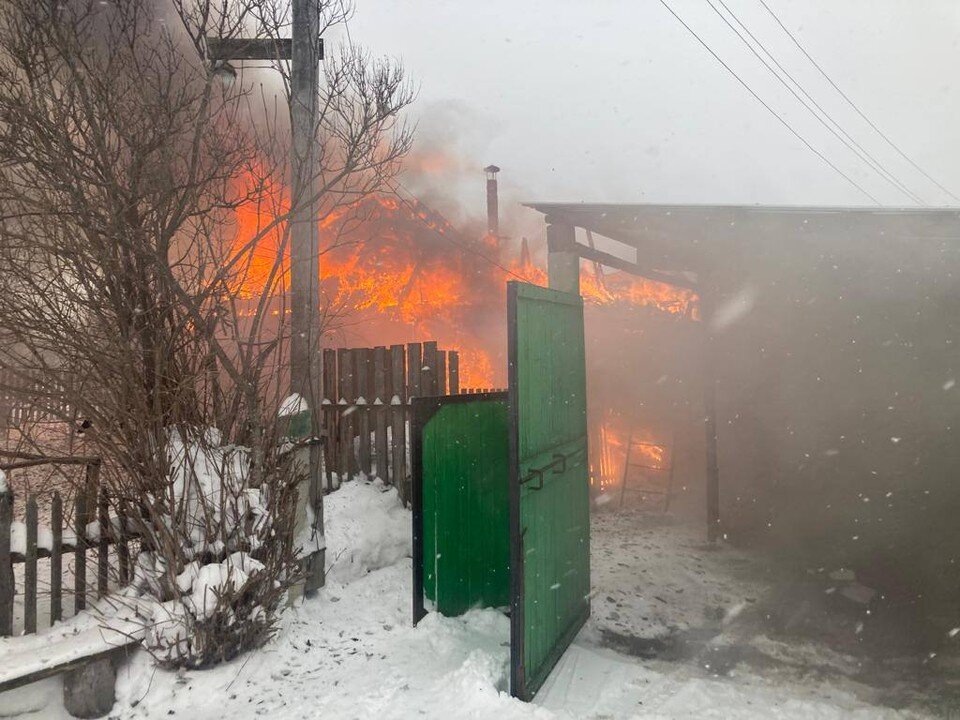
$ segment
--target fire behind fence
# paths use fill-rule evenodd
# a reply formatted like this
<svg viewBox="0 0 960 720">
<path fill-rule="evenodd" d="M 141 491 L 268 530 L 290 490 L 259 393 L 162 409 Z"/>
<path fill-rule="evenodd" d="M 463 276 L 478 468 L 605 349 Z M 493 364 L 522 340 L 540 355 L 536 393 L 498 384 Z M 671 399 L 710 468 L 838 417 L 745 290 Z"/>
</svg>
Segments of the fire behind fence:
<svg viewBox="0 0 960 720">
<path fill-rule="evenodd" d="M 323 355 L 322 401 L 321 412 L 324 431 L 324 462 L 325 490 L 336 489 L 342 479 L 361 471 L 395 485 L 404 497 L 409 473 L 406 455 L 409 406 L 412 397 L 460 393 L 466 390 L 487 390 L 492 388 L 462 388 L 460 384 L 460 353 L 439 349 L 436 341 L 386 347 L 325 349 Z M 46 393 L 37 383 L 24 383 L 18 374 L 0 369 L 0 434 L 8 441 L 24 433 L 36 432 L 37 423 L 44 426 L 45 439 L 71 453 L 77 424 L 62 421 L 71 414 L 63 405 L 56 387 Z"/>
<path fill-rule="evenodd" d="M 335 489 L 342 478 L 348 478 L 359 472 L 380 477 L 383 481 L 395 485 L 404 500 L 409 496 L 408 425 L 411 399 L 415 397 L 482 391 L 490 388 L 462 388 L 460 384 L 460 359 L 458 351 L 439 350 L 436 341 L 369 348 L 331 349 L 323 351 L 322 413 L 325 431 L 324 446 L 325 483 L 327 489 Z"/>
<path fill-rule="evenodd" d="M 22 633 L 30 633 L 85 608 L 89 595 L 104 596 L 114 581 L 126 586 L 132 576 L 132 562 L 138 540 L 127 532 L 123 519 L 109 514 L 110 504 L 98 482 L 100 459 L 80 456 L 53 457 L 0 450 L 0 468 L 15 473 L 39 465 L 81 466 L 84 470 L 83 490 L 64 500 L 59 492 L 28 493 L 21 508 L 22 520 L 14 518 L 14 492 L 0 492 L 0 637 L 20 632 L 14 625 L 18 596 L 22 597 Z M 489 388 L 461 388 L 459 352 L 440 350 L 435 341 L 386 347 L 330 349 L 323 352 L 324 479 L 327 491 L 338 487 L 341 479 L 362 472 L 396 486 L 404 500 L 409 496 L 408 431 L 411 400 L 415 397 L 491 390 Z M 0 429 L 23 428 L 27 421 L 56 420 L 49 408 L 30 401 L 30 393 L 6 395 Z M 74 431 L 67 423 L 53 422 L 68 434 Z M 73 600 L 64 608 L 64 595 Z"/>
</svg>

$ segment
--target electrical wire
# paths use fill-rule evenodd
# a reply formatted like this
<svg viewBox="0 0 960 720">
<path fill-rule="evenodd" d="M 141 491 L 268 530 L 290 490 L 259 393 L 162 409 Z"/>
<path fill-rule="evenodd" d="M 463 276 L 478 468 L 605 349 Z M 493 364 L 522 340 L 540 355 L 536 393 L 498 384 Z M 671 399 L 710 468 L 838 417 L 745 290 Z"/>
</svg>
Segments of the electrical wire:
<svg viewBox="0 0 960 720">
<path fill-rule="evenodd" d="M 750 87 L 672 8 L 665 0 L 658 0 L 670 13 L 714 58 L 718 62 L 774 117 L 824 163 L 828 166 L 855 188 L 877 205 L 881 205 L 880 201 L 831 161 L 808 141 Z"/>
<path fill-rule="evenodd" d="M 910 157 L 868 117 L 852 99 L 839 87 L 821 66 L 807 51 L 795 36 L 784 24 L 777 15 L 764 0 L 759 0 L 760 3 L 801 52 L 836 91 L 873 130 L 908 163 L 928 180 L 945 193 L 955 200 L 960 201 L 959 197 L 929 174 Z"/>
<path fill-rule="evenodd" d="M 927 206 L 922 198 L 912 191 L 879 161 L 860 145 L 803 87 L 783 66 L 723 0 L 716 0 L 743 30 L 770 59 L 776 66 L 799 90 L 807 100 L 804 100 L 764 58 L 758 51 L 715 5 L 712 0 L 706 0 L 710 7 L 774 76 L 821 124 L 882 178 L 888 182 L 918 205 Z M 816 107 L 818 114 L 809 103 Z"/>
</svg>

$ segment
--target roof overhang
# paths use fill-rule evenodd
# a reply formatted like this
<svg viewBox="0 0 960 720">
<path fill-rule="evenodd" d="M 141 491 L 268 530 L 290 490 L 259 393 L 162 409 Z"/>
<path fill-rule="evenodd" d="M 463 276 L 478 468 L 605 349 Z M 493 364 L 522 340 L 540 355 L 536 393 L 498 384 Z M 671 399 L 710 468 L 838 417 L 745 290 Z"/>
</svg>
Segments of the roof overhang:
<svg viewBox="0 0 960 720">
<path fill-rule="evenodd" d="M 547 223 L 584 228 L 636 250 L 637 262 L 667 272 L 685 271 L 699 273 L 709 271 L 723 258 L 740 257 L 769 249 L 772 242 L 780 247 L 812 238 L 874 237 L 879 241 L 948 241 L 960 248 L 960 208 L 898 208 L 798 206 L 636 204 L 526 202 L 525 206 L 542 213 Z"/>
</svg>

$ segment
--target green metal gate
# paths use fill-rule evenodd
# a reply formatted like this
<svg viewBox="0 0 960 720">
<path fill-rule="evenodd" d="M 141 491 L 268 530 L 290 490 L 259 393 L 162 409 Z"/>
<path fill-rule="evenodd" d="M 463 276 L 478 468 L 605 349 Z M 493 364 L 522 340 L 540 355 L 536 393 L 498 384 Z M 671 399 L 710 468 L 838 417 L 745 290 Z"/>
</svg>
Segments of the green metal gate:
<svg viewBox="0 0 960 720">
<path fill-rule="evenodd" d="M 413 618 L 415 624 L 424 616 L 424 596 L 434 602 L 437 611 L 448 616 L 461 614 L 473 606 L 506 607 L 510 604 L 508 466 L 508 425 L 507 392 L 420 398 L 414 399 L 411 427 L 413 534 L 414 557 Z"/>
<path fill-rule="evenodd" d="M 582 299 L 575 295 L 512 281 L 508 285 L 510 452 L 511 688 L 512 695 L 531 700 L 590 613 L 589 508 L 585 366 Z"/>
</svg>

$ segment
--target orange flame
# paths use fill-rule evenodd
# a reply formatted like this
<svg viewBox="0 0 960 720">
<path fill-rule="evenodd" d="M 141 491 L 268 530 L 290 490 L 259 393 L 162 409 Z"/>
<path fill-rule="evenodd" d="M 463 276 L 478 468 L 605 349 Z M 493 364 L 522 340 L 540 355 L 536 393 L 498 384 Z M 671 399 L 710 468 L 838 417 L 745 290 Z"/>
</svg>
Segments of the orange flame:
<svg viewBox="0 0 960 720">
<path fill-rule="evenodd" d="M 646 430 L 635 428 L 631 430 L 625 428 L 622 422 L 618 422 L 611 418 L 599 424 L 594 442 L 597 442 L 596 464 L 591 467 L 591 483 L 601 491 L 607 491 L 622 484 L 625 474 L 625 467 L 628 457 L 631 465 L 637 467 L 638 471 L 646 470 L 655 472 L 667 469 L 666 458 L 666 447 L 650 440 L 650 435 Z"/>
<path fill-rule="evenodd" d="M 500 239 L 486 235 L 467 239 L 440 216 L 415 201 L 408 202 L 395 196 L 371 196 L 326 215 L 319 224 L 322 253 L 322 295 L 328 306 L 359 324 L 388 328 L 406 327 L 408 340 L 437 339 L 443 347 L 460 351 L 461 387 L 494 387 L 499 374 L 495 372 L 488 340 L 475 331 L 478 319 L 502 310 L 504 281 L 519 276 L 534 284 L 547 285 L 547 273 L 532 262 L 503 257 L 506 252 Z M 581 274 L 581 291 L 586 301 L 599 305 L 623 303 L 655 308 L 671 314 L 695 317 L 697 297 L 693 292 L 621 273 L 602 276 L 586 265 Z M 288 256 L 276 267 L 285 224 L 281 223 L 263 236 L 250 253 L 237 280 L 243 293 L 254 296 L 261 292 L 271 274 L 279 271 L 277 290 L 287 291 Z M 261 180 L 251 200 L 237 207 L 235 249 L 238 253 L 289 206 L 282 187 Z M 612 477 L 609 468 L 600 476 Z"/>
</svg>

